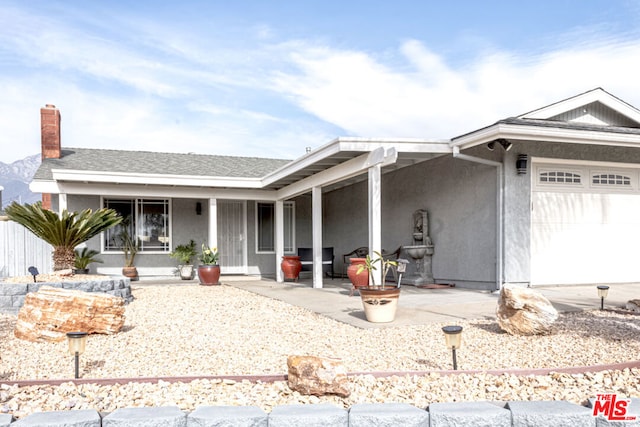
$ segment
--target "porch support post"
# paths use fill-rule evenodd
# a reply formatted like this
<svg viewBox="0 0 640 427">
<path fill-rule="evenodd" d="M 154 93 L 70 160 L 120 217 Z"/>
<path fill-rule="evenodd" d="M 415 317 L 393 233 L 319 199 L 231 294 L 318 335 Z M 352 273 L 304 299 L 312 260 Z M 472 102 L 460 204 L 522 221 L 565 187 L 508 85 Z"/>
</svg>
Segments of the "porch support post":
<svg viewBox="0 0 640 427">
<path fill-rule="evenodd" d="M 369 216 L 368 220 L 369 232 L 369 253 L 373 259 L 375 256 L 374 252 L 382 253 L 382 241 L 381 201 L 381 163 L 376 163 L 368 169 L 368 210 Z M 373 279 L 375 285 L 380 285 L 382 282 L 382 266 L 377 266 L 377 270 L 372 271 Z"/>
<path fill-rule="evenodd" d="M 276 281 L 280 283 L 284 282 L 284 276 L 280 266 L 282 258 L 284 254 L 284 200 L 276 200 L 275 205 L 275 261 Z"/>
<path fill-rule="evenodd" d="M 323 288 L 322 241 L 322 189 L 318 186 L 312 187 L 312 225 L 313 247 L 313 288 Z"/>
<path fill-rule="evenodd" d="M 58 196 L 58 211 L 60 216 L 64 210 L 68 209 L 67 200 L 67 194 L 65 193 L 60 193 Z"/>
<path fill-rule="evenodd" d="M 207 244 L 211 247 L 218 247 L 218 243 L 217 238 L 218 234 L 217 231 L 217 199 L 211 198 L 209 201 L 209 219 L 208 236 L 208 240 Z"/>
</svg>

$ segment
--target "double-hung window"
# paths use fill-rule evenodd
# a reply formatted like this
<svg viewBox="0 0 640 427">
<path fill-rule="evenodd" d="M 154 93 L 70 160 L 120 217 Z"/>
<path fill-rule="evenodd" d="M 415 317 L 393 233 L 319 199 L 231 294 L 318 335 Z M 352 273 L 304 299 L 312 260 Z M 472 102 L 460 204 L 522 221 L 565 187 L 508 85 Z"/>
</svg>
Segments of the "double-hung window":
<svg viewBox="0 0 640 427">
<path fill-rule="evenodd" d="M 257 234 L 256 251 L 259 253 L 271 253 L 275 251 L 275 207 L 274 203 L 262 202 L 258 202 L 256 206 L 256 226 Z M 291 201 L 285 201 L 283 206 L 284 220 L 284 253 L 295 253 L 295 204 Z"/>
<path fill-rule="evenodd" d="M 170 252 L 170 206 L 169 199 L 114 198 L 105 199 L 103 203 L 104 207 L 116 210 L 124 219 L 122 223 L 107 230 L 104 234 L 104 248 L 105 252 L 114 251 L 122 251 L 122 233 L 126 230 L 137 243 L 140 252 Z"/>
</svg>

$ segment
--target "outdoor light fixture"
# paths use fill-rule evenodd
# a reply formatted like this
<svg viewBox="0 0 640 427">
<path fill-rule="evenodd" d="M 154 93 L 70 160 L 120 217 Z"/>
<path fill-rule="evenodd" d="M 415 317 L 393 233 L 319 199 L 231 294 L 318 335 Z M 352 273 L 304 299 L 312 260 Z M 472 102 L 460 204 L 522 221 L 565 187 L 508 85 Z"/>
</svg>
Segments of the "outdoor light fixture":
<svg viewBox="0 0 640 427">
<path fill-rule="evenodd" d="M 513 144 L 508 141 L 504 139 L 500 139 L 499 141 L 501 145 L 505 151 L 509 151 L 513 146 Z"/>
<path fill-rule="evenodd" d="M 36 281 L 36 277 L 39 273 L 37 268 L 35 266 L 31 266 L 28 268 L 28 272 L 33 276 L 34 284 Z"/>
<path fill-rule="evenodd" d="M 601 305 L 600 309 L 603 310 L 604 308 L 604 300 L 607 296 L 608 294 L 609 286 L 603 285 L 599 285 L 597 286 L 598 294 L 599 298 L 600 296 L 601 301 Z"/>
<path fill-rule="evenodd" d="M 499 139 L 492 141 L 487 144 L 487 148 L 491 151 L 493 151 L 495 147 L 496 142 L 497 142 L 502 146 L 505 151 L 509 151 L 512 148 L 513 144 L 508 141 L 504 139 Z"/>
<path fill-rule="evenodd" d="M 197 202 L 196 205 L 196 213 L 197 215 L 201 215 L 202 213 L 202 206 L 201 202 Z"/>
<path fill-rule="evenodd" d="M 457 371 L 456 349 L 460 348 L 461 344 L 461 338 L 462 326 L 446 326 L 442 328 L 445 335 L 446 344 L 448 348 L 452 349 L 453 369 Z"/>
<path fill-rule="evenodd" d="M 516 162 L 516 166 L 517 174 L 520 175 L 525 175 L 527 172 L 528 155 L 526 154 L 518 154 Z"/>
<path fill-rule="evenodd" d="M 79 377 L 79 358 L 80 354 L 84 353 L 86 345 L 87 337 L 87 332 L 67 332 L 67 336 L 69 347 L 69 353 L 74 354 L 75 364 L 75 378 L 78 379 Z"/>
</svg>

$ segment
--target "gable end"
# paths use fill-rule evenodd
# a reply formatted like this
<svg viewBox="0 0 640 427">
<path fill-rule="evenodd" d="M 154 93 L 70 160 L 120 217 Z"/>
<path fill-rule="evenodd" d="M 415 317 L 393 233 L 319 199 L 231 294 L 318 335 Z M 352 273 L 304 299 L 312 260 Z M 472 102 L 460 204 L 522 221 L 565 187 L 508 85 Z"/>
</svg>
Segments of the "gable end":
<svg viewBox="0 0 640 427">
<path fill-rule="evenodd" d="M 561 121 L 573 123 L 580 123 L 603 126 L 632 127 L 639 127 L 639 124 L 628 117 L 608 107 L 597 101 L 565 112 L 549 118 L 549 120 L 557 121 Z"/>
</svg>

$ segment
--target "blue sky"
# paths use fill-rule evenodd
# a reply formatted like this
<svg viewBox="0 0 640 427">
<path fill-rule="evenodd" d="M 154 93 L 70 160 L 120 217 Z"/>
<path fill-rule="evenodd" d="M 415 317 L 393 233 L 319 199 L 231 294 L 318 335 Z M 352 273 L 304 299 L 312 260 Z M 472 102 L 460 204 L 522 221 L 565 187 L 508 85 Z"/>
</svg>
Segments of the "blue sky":
<svg viewBox="0 0 640 427">
<path fill-rule="evenodd" d="M 599 86 L 640 108 L 640 2 L 619 0 L 511 2 L 503 1 L 314 1 L 99 1 L 0 1 L 0 161 L 8 163 L 40 152 L 39 108 L 52 103 L 62 110 L 62 146 L 288 158 L 303 156 L 306 147 L 316 148 L 339 136 L 449 138 L 483 127 L 503 118 L 517 115 Z"/>
</svg>

